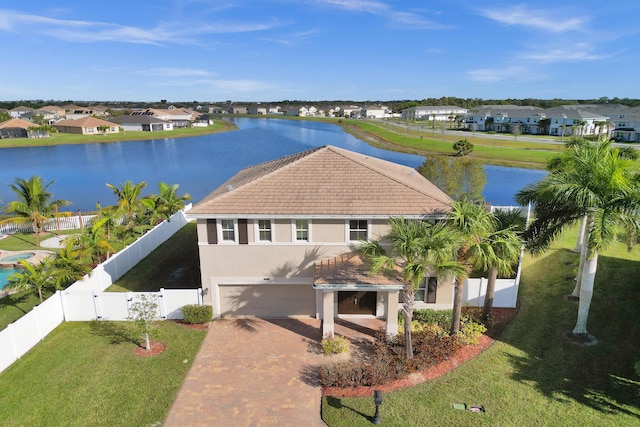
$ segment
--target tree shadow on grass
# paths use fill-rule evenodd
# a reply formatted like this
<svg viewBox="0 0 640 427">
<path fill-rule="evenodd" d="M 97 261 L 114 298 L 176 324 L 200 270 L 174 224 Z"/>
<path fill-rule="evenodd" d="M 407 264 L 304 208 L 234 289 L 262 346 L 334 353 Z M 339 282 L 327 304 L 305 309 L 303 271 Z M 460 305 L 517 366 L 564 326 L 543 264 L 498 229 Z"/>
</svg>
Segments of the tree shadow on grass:
<svg viewBox="0 0 640 427">
<path fill-rule="evenodd" d="M 606 414 L 626 414 L 640 419 L 640 411 L 629 408 L 637 408 L 640 400 L 640 382 L 633 370 L 633 364 L 638 360 L 640 353 L 640 319 L 637 315 L 637 308 L 640 303 L 640 290 L 633 278 L 640 276 L 640 262 L 604 256 L 599 257 L 598 268 L 588 323 L 589 332 L 599 339 L 598 345 L 588 346 L 568 340 L 564 336 L 572 327 L 576 320 L 577 307 L 575 303 L 563 300 L 562 296 L 572 290 L 573 284 L 566 282 L 565 278 L 572 266 L 564 262 L 572 256 L 569 251 L 557 250 L 537 259 L 524 270 L 522 285 L 524 303 L 529 309 L 522 310 L 512 326 L 500 339 L 524 352 L 525 356 L 510 354 L 504 354 L 515 370 L 511 376 L 514 380 L 532 385 L 542 394 L 550 399 L 561 402 L 573 401 Z"/>
<path fill-rule="evenodd" d="M 20 306 L 26 302 L 29 298 L 30 293 L 26 292 L 21 293 L 8 295 L 0 299 L 0 310 L 5 309 L 12 307 L 20 311 L 25 315 L 28 311 Z"/>
<path fill-rule="evenodd" d="M 340 398 L 328 396 L 326 399 L 326 403 L 330 406 L 336 409 L 346 409 L 366 419 L 367 421 L 372 422 L 374 421 L 374 415 L 368 415 L 353 408 L 347 405 L 343 404 Z"/>
<path fill-rule="evenodd" d="M 111 344 L 117 345 L 125 343 L 132 343 L 137 345 L 139 341 L 129 326 L 129 325 L 120 322 L 104 321 L 92 321 L 90 324 L 91 332 L 96 335 L 109 339 Z"/>
</svg>

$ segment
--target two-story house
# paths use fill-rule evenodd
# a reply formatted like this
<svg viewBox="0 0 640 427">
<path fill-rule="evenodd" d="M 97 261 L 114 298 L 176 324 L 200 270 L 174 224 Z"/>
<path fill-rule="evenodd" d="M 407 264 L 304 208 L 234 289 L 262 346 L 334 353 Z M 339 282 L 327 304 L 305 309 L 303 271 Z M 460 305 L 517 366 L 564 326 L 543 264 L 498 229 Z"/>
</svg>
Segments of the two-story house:
<svg viewBox="0 0 640 427">
<path fill-rule="evenodd" d="M 362 241 L 382 239 L 389 232 L 388 219 L 397 216 L 422 220 L 438 220 L 446 215 L 453 200 L 412 168 L 331 146 L 323 146 L 243 169 L 194 206 L 187 214 L 196 220 L 204 302 L 213 305 L 214 316 L 249 316 L 272 317 L 307 316 L 323 319 L 323 335 L 332 334 L 335 316 L 373 316 L 387 320 L 387 334 L 397 334 L 397 317 L 402 282 L 399 278 L 371 274 L 354 251 Z M 440 308 L 452 307 L 452 284 L 428 280 L 420 294 L 425 305 Z"/>
</svg>

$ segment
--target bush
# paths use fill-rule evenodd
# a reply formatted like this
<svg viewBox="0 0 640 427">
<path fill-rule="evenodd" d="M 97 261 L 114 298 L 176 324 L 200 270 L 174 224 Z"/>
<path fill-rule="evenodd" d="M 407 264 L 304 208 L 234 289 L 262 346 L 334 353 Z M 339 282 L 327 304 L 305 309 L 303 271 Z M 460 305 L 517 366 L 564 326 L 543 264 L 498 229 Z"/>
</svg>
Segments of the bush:
<svg viewBox="0 0 640 427">
<path fill-rule="evenodd" d="M 338 354 L 343 353 L 349 350 L 349 343 L 347 339 L 343 337 L 339 336 L 330 336 L 321 340 L 321 344 L 323 349 L 324 354 L 328 355 L 331 354 Z"/>
<path fill-rule="evenodd" d="M 320 380 L 322 385 L 326 387 L 352 387 L 373 385 L 367 380 L 368 374 L 366 371 L 366 367 L 363 363 L 355 361 L 346 362 L 326 365 L 320 368 Z"/>
<path fill-rule="evenodd" d="M 460 329 L 458 333 L 458 337 L 460 341 L 463 345 L 474 344 L 478 344 L 478 339 L 483 333 L 487 331 L 487 328 L 481 323 L 476 322 L 466 315 L 461 317 L 461 324 Z"/>
<path fill-rule="evenodd" d="M 185 323 L 192 324 L 201 324 L 206 323 L 211 321 L 213 316 L 212 306 L 208 305 L 184 305 L 182 309 L 184 320 Z"/>
</svg>

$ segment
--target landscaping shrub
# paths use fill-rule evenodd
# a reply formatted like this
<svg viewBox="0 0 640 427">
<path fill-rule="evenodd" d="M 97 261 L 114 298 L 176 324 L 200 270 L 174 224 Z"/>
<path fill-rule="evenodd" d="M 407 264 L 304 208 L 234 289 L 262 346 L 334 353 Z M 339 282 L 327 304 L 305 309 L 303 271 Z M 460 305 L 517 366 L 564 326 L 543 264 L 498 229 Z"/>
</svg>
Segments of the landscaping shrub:
<svg viewBox="0 0 640 427">
<path fill-rule="evenodd" d="M 349 387 L 381 385 L 404 377 L 410 373 L 436 364 L 447 359 L 452 356 L 460 345 L 458 338 L 453 338 L 446 335 L 438 335 L 435 331 L 425 330 L 413 334 L 414 350 L 414 358 L 406 359 L 404 355 L 403 337 L 399 335 L 395 337 L 389 338 L 383 333 L 378 334 L 374 346 L 374 355 L 371 360 L 363 361 L 351 361 L 326 365 L 321 368 L 320 374 L 321 384 L 326 387 Z"/>
<path fill-rule="evenodd" d="M 328 355 L 331 354 L 338 354 L 343 353 L 349 350 L 349 343 L 347 339 L 341 336 L 332 336 L 322 339 L 321 343 L 323 350 L 324 354 Z"/>
<path fill-rule="evenodd" d="M 209 322 L 212 320 L 213 313 L 212 310 L 212 306 L 208 305 L 184 305 L 182 309 L 184 320 L 185 323 L 192 324 L 201 324 Z"/>
<path fill-rule="evenodd" d="M 476 322 L 466 315 L 463 315 L 461 319 L 461 324 L 460 329 L 458 333 L 458 337 L 460 341 L 463 345 L 478 344 L 478 339 L 483 333 L 487 331 L 487 328 L 481 323 Z"/>
</svg>

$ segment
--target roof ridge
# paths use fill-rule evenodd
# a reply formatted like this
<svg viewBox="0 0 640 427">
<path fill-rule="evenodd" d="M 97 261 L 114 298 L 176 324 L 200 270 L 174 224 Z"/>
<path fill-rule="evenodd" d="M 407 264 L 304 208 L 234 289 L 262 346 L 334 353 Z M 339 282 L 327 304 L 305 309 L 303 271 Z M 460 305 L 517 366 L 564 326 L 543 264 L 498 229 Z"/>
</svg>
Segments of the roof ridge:
<svg viewBox="0 0 640 427">
<path fill-rule="evenodd" d="M 292 154 L 267 161 L 243 168 L 227 180 L 211 193 L 212 198 L 216 198 L 221 199 L 228 195 L 232 194 L 235 190 L 249 186 L 255 185 L 266 178 L 291 166 L 306 158 L 312 154 L 328 147 L 326 146 L 315 147 L 301 152 L 293 153 Z M 261 174 L 253 179 L 251 179 L 246 182 L 242 182 L 236 187 L 231 186 L 230 181 L 242 174 L 252 169 L 258 169 L 263 168 L 272 163 L 282 163 L 282 165 L 271 170 Z M 222 188 L 227 188 L 230 186 L 232 187 L 221 194 L 218 190 Z M 210 197 L 206 197 L 203 202 Z"/>
<path fill-rule="evenodd" d="M 416 186 L 412 185 L 408 182 L 402 181 L 378 169 L 373 168 L 364 162 L 357 160 L 356 158 L 348 157 L 345 153 L 355 154 L 355 157 L 362 156 L 361 157 L 374 159 L 378 161 L 387 163 L 395 167 L 401 167 L 408 168 L 412 170 L 409 174 L 410 177 L 414 173 L 420 173 L 414 168 L 412 168 L 372 156 L 350 151 L 337 147 L 331 145 L 327 145 L 328 148 L 347 159 L 355 162 L 375 173 L 379 174 L 419 193 L 443 203 L 449 203 L 449 200 L 442 200 L 432 194 L 426 192 Z M 443 193 L 437 186 L 430 181 L 426 180 L 432 185 Z"/>
</svg>

